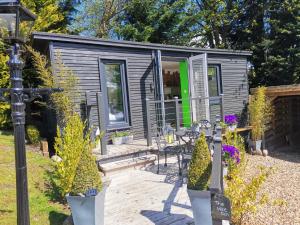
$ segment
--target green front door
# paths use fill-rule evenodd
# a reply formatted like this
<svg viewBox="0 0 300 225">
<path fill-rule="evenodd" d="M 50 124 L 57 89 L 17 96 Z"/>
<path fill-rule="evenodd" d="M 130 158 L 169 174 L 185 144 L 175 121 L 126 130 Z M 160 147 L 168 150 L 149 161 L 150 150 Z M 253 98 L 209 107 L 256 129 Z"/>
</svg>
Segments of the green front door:
<svg viewBox="0 0 300 225">
<path fill-rule="evenodd" d="M 182 108 L 183 126 L 186 127 L 190 127 L 191 125 L 190 105 L 189 92 L 189 85 L 188 66 L 188 61 L 186 60 L 182 61 L 181 61 L 179 65 L 180 67 L 180 84 L 181 92 L 182 104 Z"/>
</svg>

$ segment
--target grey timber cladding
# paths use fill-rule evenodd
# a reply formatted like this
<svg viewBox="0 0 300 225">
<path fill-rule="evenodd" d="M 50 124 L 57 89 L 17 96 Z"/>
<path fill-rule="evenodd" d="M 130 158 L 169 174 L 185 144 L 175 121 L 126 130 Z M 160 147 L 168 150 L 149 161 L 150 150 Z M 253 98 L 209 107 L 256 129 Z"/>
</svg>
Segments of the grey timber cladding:
<svg viewBox="0 0 300 225">
<path fill-rule="evenodd" d="M 91 95 L 91 102 L 96 101 L 96 92 L 101 91 L 101 75 L 99 71 L 99 59 L 116 59 L 126 61 L 129 108 L 129 113 L 131 128 L 136 138 L 144 138 L 146 130 L 145 98 L 153 99 L 154 97 L 153 89 L 152 50 L 148 50 L 116 47 L 100 46 L 67 43 L 61 42 L 53 42 L 53 60 L 58 60 L 59 57 L 66 66 L 71 69 L 78 78 L 78 84 L 77 91 L 81 94 L 76 100 L 76 104 L 83 104 L 86 100 L 86 91 L 90 97 Z M 90 125 L 99 126 L 98 121 L 98 113 L 96 105 L 95 105 L 90 108 L 90 117 L 89 119 Z"/>
<path fill-rule="evenodd" d="M 221 67 L 221 75 L 222 83 L 224 98 L 224 114 L 240 114 L 248 101 L 248 88 L 247 65 L 247 58 L 243 56 L 216 55 L 208 54 L 208 64 L 219 64 Z"/>
</svg>

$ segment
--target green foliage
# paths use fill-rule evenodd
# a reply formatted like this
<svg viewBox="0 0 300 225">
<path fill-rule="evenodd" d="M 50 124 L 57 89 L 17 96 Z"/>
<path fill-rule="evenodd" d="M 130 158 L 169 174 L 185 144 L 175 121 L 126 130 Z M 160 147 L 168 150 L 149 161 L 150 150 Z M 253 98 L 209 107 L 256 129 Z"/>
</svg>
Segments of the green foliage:
<svg viewBox="0 0 300 225">
<path fill-rule="evenodd" d="M 68 119 L 68 122 L 62 132 L 61 132 L 58 127 L 57 136 L 55 139 L 55 145 L 54 147 L 57 154 L 61 157 L 62 161 L 57 163 L 55 173 L 56 181 L 56 185 L 59 187 L 62 198 L 68 193 L 72 192 L 72 187 L 79 161 L 83 151 L 89 146 L 89 141 L 84 135 L 84 124 L 79 116 L 80 115 L 75 114 Z"/>
<path fill-rule="evenodd" d="M 72 33 L 88 35 L 89 36 L 93 36 L 101 38 L 105 38 L 109 37 L 109 33 L 112 29 L 113 25 L 111 21 L 122 9 L 123 3 L 124 5 L 124 0 L 83 0 L 80 5 L 76 7 L 77 10 L 73 18 L 72 24 L 68 28 Z"/>
<path fill-rule="evenodd" d="M 52 87 L 50 88 L 58 87 L 63 89 L 63 92 L 52 93 L 50 100 L 52 104 L 48 105 L 48 106 L 56 109 L 58 115 L 59 121 L 62 125 L 66 123 L 67 119 L 74 114 L 75 110 L 75 99 L 78 95 L 78 91 L 75 91 L 75 87 L 78 82 L 76 75 L 67 67 L 63 63 L 58 53 L 57 57 L 56 64 L 54 69 L 48 66 L 49 64 L 47 58 L 29 46 L 26 47 L 31 54 L 34 67 L 42 84 L 41 87 Z"/>
<path fill-rule="evenodd" d="M 246 173 L 246 168 L 247 164 L 244 140 L 236 131 L 232 132 L 227 131 L 223 139 L 223 143 L 228 145 L 232 145 L 239 149 L 240 153 L 240 163 L 238 164 L 230 162 L 228 166 L 228 174 L 225 178 L 226 185 L 225 191 L 225 195 L 229 198 L 231 202 L 232 214 L 232 220 L 233 224 L 238 225 L 244 224 L 246 215 L 254 214 L 256 211 L 259 205 L 267 203 L 267 197 L 265 193 L 258 197 L 258 193 L 261 187 L 271 172 L 271 170 L 265 167 L 261 167 L 258 173 L 249 179 L 244 178 Z"/>
<path fill-rule="evenodd" d="M 185 0 L 171 1 L 149 0 L 140 1 L 138 0 L 131 0 L 133 1 L 128 1 L 124 7 L 124 10 L 119 13 L 117 17 L 114 18 L 114 32 L 121 38 L 127 40 L 158 43 L 173 44 L 187 44 L 191 37 L 189 32 L 192 28 L 191 25 L 193 22 L 193 15 L 189 6 L 189 1 Z"/>
<path fill-rule="evenodd" d="M 97 189 L 97 191 L 101 191 L 102 187 L 102 184 L 100 175 L 96 164 L 96 160 L 93 156 L 89 145 L 87 145 L 85 149 L 83 149 L 77 168 L 75 176 L 71 190 L 71 195 L 77 195 L 78 193 L 82 193 L 84 194 L 87 190 L 92 189 Z"/>
<path fill-rule="evenodd" d="M 232 132 L 227 130 L 223 138 L 223 144 L 227 145 L 231 145 L 236 147 L 239 151 L 240 157 L 240 163 L 237 164 L 234 160 L 230 159 L 229 158 L 228 167 L 228 172 L 229 170 L 228 177 L 229 177 L 231 173 L 231 171 L 235 170 L 236 168 L 242 166 L 240 165 L 245 163 L 245 157 L 246 153 L 245 144 L 244 138 L 240 135 L 238 134 L 236 130 Z"/>
<path fill-rule="evenodd" d="M 189 189 L 196 190 L 206 190 L 208 186 L 208 182 L 210 177 L 212 165 L 211 160 L 210 152 L 206 141 L 205 135 L 206 134 L 202 133 L 199 139 L 196 140 L 195 146 L 189 168 L 188 173 L 188 182 L 187 186 Z"/>
<path fill-rule="evenodd" d="M 249 182 L 243 178 L 245 172 L 246 162 L 242 162 L 242 163 L 238 165 L 235 169 L 231 170 L 229 175 L 226 180 L 226 184 L 225 195 L 230 199 L 232 212 L 232 222 L 236 225 L 240 225 L 244 224 L 246 215 L 255 214 L 259 205 L 267 203 L 267 196 L 265 193 L 258 197 L 258 193 L 261 187 L 267 178 L 270 174 L 271 170 L 265 167 L 261 167 L 259 173 L 251 178 Z"/>
<path fill-rule="evenodd" d="M 26 128 L 27 135 L 30 143 L 33 144 L 38 144 L 40 140 L 40 133 L 38 129 L 34 126 L 32 125 L 28 125 Z"/>
<path fill-rule="evenodd" d="M 252 127 L 251 133 L 252 137 L 253 140 L 257 140 L 261 139 L 268 126 L 267 126 L 271 119 L 273 110 L 270 102 L 266 97 L 265 92 L 266 88 L 264 87 L 259 87 L 255 93 L 251 98 L 251 100 L 248 107 L 249 108 L 250 118 L 250 124 Z"/>
<path fill-rule="evenodd" d="M 60 8 L 59 1 L 57 0 L 21 0 L 22 4 L 33 12 L 37 17 L 35 21 L 33 26 L 32 31 L 42 31 L 56 33 L 66 32 L 66 27 L 62 26 L 65 19 L 64 11 L 63 13 Z M 29 35 L 31 31 L 27 30 L 25 32 Z"/>
<path fill-rule="evenodd" d="M 114 132 L 111 136 L 111 138 L 115 138 L 120 137 L 129 136 L 130 134 L 130 132 L 128 131 L 118 131 Z"/>
<path fill-rule="evenodd" d="M 9 72 L 9 68 L 7 64 L 7 62 L 9 58 L 7 54 L 5 53 L 4 49 L 4 45 L 2 41 L 0 39 L 0 84 L 0 88 L 5 88 L 9 87 L 10 83 L 9 77 L 10 78 Z M 10 104 L 4 102 L 0 102 L 0 129 L 4 129 L 6 130 L 11 128 L 12 126 L 10 112 Z"/>
</svg>

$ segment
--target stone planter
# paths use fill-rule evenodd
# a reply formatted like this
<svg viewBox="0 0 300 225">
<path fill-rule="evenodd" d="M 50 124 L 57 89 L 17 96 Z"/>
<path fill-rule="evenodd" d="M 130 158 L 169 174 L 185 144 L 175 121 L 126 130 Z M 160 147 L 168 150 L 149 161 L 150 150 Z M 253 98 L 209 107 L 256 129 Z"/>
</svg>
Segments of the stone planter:
<svg viewBox="0 0 300 225">
<path fill-rule="evenodd" d="M 252 147 L 254 151 L 261 151 L 262 140 L 255 140 L 257 141 L 251 140 L 251 147 Z"/>
<path fill-rule="evenodd" d="M 67 195 L 66 198 L 69 205 L 71 209 L 74 225 L 104 225 L 104 205 L 105 197 L 107 186 L 104 185 L 102 191 L 100 192 L 95 196 L 84 197 L 78 196 L 71 196 Z"/>
<path fill-rule="evenodd" d="M 128 135 L 130 136 L 116 137 L 112 138 L 112 141 L 114 145 L 128 144 L 133 143 L 133 135 Z"/>
<path fill-rule="evenodd" d="M 191 203 L 195 225 L 212 225 L 211 206 L 211 195 L 210 191 L 199 191 L 187 189 L 187 192 Z"/>
<path fill-rule="evenodd" d="M 223 168 L 223 177 L 227 176 L 228 174 L 228 168 L 229 167 L 225 166 Z"/>
<path fill-rule="evenodd" d="M 111 139 L 113 140 L 112 141 L 114 145 L 119 145 L 123 144 L 123 137 L 115 137 Z"/>
<path fill-rule="evenodd" d="M 233 125 L 229 125 L 228 128 L 229 131 L 234 132 L 237 127 L 237 124 L 231 124 Z"/>
<path fill-rule="evenodd" d="M 123 138 L 123 142 L 124 144 L 128 144 L 133 143 L 133 135 L 128 135 L 130 136 L 124 136 Z"/>
</svg>

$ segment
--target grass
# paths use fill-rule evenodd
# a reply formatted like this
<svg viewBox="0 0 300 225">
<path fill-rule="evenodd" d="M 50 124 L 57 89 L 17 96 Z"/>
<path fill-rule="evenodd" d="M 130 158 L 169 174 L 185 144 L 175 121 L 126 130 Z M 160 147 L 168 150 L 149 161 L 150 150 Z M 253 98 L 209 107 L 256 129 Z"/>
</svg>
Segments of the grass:
<svg viewBox="0 0 300 225">
<path fill-rule="evenodd" d="M 51 201 L 54 197 L 49 190 L 49 174 L 53 167 L 51 160 L 42 156 L 38 152 L 27 151 L 28 181 L 29 195 L 31 225 L 61 225 L 65 219 L 70 213 L 66 206 L 60 203 Z M 3 225 L 16 225 L 16 199 L 15 176 L 15 169 L 13 143 L 13 136 L 10 134 L 0 134 L 0 220 Z"/>
</svg>

